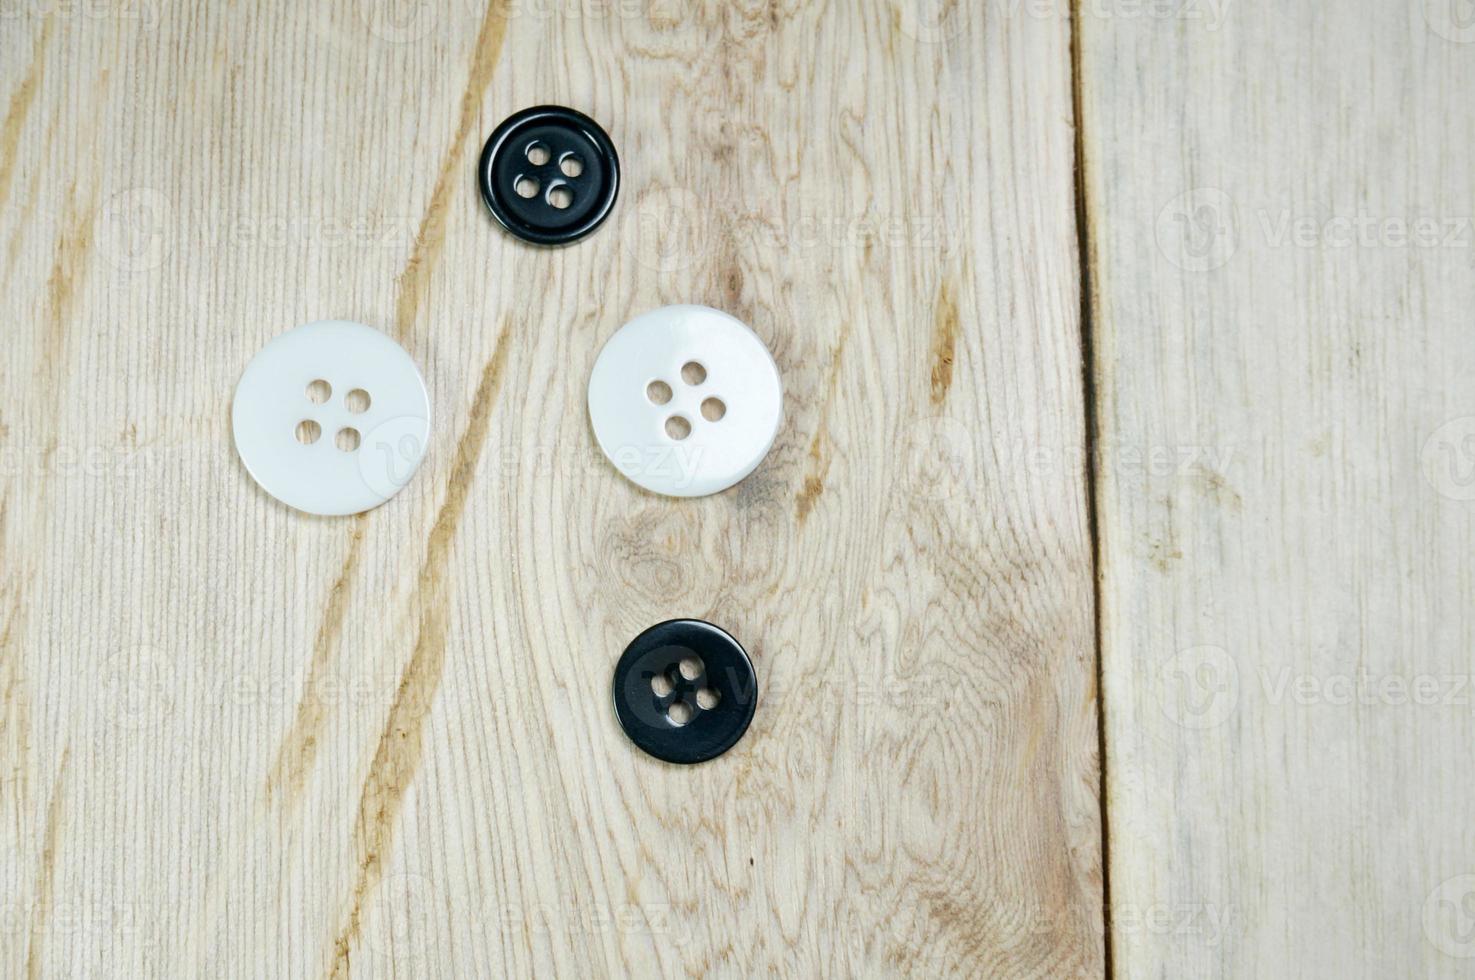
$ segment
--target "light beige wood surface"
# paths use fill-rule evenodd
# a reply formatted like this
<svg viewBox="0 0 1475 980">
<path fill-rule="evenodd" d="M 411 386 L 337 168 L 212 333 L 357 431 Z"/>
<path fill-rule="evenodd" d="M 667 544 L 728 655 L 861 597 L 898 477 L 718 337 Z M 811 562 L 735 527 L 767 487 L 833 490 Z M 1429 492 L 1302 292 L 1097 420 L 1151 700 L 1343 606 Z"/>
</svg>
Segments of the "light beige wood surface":
<svg viewBox="0 0 1475 980">
<path fill-rule="evenodd" d="M 1469 382 L 1475 358 L 1475 115 L 1475 22 L 1463 2 L 1256 4 L 1174 4 L 1166 17 L 1117 5 L 1081 5 L 1079 78 L 1089 226 L 1096 419 L 1112 955 L 1122 977 L 1468 977 L 1475 965 L 1475 795 L 1470 778 L 1475 622 L 1475 389 Z"/>
<path fill-rule="evenodd" d="M 1100 975 L 1104 969 L 1094 608 L 1086 491 L 1069 18 L 1000 15 L 982 5 L 741 3 L 160 4 L 14 4 L 0 21 L 0 450 L 0 973 L 9 976 L 199 976 Z M 294 325 L 323 317 L 361 320 L 398 337 L 424 371 L 436 411 L 430 457 L 404 494 L 359 518 L 313 519 L 277 504 L 251 482 L 231 446 L 228 409 L 238 374 L 263 343 Z M 730 493 L 676 502 L 639 492 L 596 453 L 583 391 L 598 346 L 631 315 L 670 302 L 707 302 L 747 320 L 772 348 L 786 380 L 785 425 L 765 465 Z M 704 616 L 735 632 L 754 655 L 763 695 L 750 733 L 730 754 L 696 769 L 661 765 L 627 744 L 608 704 L 609 673 L 625 641 L 672 615 Z M 606 124 L 622 154 L 626 184 L 610 224 L 574 248 L 533 250 L 496 228 L 478 201 L 472 172 L 483 139 L 506 113 L 539 102 L 573 104 Z M 1369 370 L 1387 362 L 1403 309 L 1392 298 L 1368 320 Z M 1398 523 L 1409 535 L 1432 527 L 1425 509 Z M 1469 636 L 1446 618 L 1441 643 Z"/>
</svg>

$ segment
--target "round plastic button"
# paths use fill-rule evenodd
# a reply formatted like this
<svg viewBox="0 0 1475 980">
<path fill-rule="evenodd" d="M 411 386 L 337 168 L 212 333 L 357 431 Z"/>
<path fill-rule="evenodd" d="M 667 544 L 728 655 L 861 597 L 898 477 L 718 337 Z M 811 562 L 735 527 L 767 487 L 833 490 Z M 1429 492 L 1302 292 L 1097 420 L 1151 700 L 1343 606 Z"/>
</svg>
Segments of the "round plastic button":
<svg viewBox="0 0 1475 980">
<path fill-rule="evenodd" d="M 320 515 L 347 515 L 374 508 L 399 491 L 419 466 L 428 447 L 430 408 L 424 381 L 408 353 L 385 334 L 361 324 L 343 321 L 319 321 L 295 328 L 273 339 L 249 362 L 237 386 L 232 409 L 234 440 L 240 457 L 253 478 L 273 497 L 299 510 Z"/>
<path fill-rule="evenodd" d="M 556 106 L 539 106 L 519 111 L 499 124 L 486 143 L 479 163 L 479 181 L 482 198 L 498 222 L 518 237 L 540 245 L 568 244 L 590 233 L 610 214 L 620 187 L 618 157 L 608 135 L 594 120 L 572 109 Z"/>
<path fill-rule="evenodd" d="M 743 736 L 751 721 L 757 704 L 757 680 L 749 657 L 735 639 L 720 628 L 698 619 L 670 620 L 646 629 L 628 645 L 615 668 L 612 695 L 618 721 L 629 738 L 646 753 L 668 762 L 689 764 L 707 761 L 727 751 Z"/>
<path fill-rule="evenodd" d="M 680 305 L 661 308 L 636 317 L 613 335 L 598 356 L 589 380 L 588 405 L 595 436 L 605 454 L 624 475 L 645 489 L 670 496 L 691 497 L 716 493 L 740 481 L 755 469 L 773 444 L 782 416 L 782 390 L 777 366 L 759 336 L 731 315 L 703 306 Z"/>
</svg>

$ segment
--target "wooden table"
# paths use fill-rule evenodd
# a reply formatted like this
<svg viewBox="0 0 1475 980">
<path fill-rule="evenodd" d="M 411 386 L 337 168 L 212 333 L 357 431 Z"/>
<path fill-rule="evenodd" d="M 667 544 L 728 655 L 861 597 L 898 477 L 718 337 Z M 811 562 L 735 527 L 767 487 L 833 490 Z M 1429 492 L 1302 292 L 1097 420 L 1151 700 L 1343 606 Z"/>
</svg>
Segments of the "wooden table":
<svg viewBox="0 0 1475 980">
<path fill-rule="evenodd" d="M 1475 838 L 1469 770 L 1475 637 L 1475 176 L 1475 33 L 1462 0 L 1287 6 L 1228 0 L 896 0 L 844 3 L 601 0 L 204 4 L 22 0 L 0 8 L 0 972 L 7 976 L 756 976 L 1465 976 L 1475 959 Z M 314 518 L 283 507 L 254 484 L 232 448 L 229 402 L 244 365 L 273 336 L 323 317 L 362 321 L 395 336 L 425 373 L 435 413 L 429 458 L 403 494 L 358 518 Z M 642 492 L 598 454 L 583 403 L 599 346 L 634 314 L 676 302 L 708 303 L 747 321 L 773 350 L 785 380 L 785 422 L 768 460 L 732 491 L 684 501 Z M 613 661 L 641 628 L 674 615 L 711 619 L 745 642 L 763 691 L 751 730 L 730 753 L 696 768 L 664 765 L 632 748 L 608 704 Z M 608 224 L 567 249 L 528 247 L 496 227 L 475 192 L 475 159 L 497 121 L 538 102 L 575 106 L 605 124 L 621 153 L 625 185 Z"/>
</svg>

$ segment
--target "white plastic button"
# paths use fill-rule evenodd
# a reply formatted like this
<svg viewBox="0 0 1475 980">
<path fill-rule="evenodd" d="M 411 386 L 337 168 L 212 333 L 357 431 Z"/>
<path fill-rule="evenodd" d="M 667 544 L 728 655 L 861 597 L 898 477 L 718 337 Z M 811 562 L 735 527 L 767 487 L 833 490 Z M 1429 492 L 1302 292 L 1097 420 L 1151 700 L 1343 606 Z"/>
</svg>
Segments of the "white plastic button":
<svg viewBox="0 0 1475 980">
<path fill-rule="evenodd" d="M 403 487 L 418 467 L 428 448 L 430 408 L 424 381 L 408 353 L 388 336 L 367 326 L 345 321 L 319 321 L 295 328 L 269 342 L 248 364 L 237 386 L 231 414 L 236 447 L 250 475 L 273 497 L 299 510 L 320 515 L 351 515 L 379 506 Z"/>
<path fill-rule="evenodd" d="M 760 338 L 746 325 L 726 313 L 700 305 L 675 305 L 648 312 L 625 324 L 605 345 L 595 363 L 588 386 L 588 406 L 595 435 L 604 453 L 625 476 L 648 490 L 671 496 L 694 497 L 723 491 L 751 473 L 764 458 L 776 437 L 782 414 L 782 393 L 778 367 Z"/>
</svg>

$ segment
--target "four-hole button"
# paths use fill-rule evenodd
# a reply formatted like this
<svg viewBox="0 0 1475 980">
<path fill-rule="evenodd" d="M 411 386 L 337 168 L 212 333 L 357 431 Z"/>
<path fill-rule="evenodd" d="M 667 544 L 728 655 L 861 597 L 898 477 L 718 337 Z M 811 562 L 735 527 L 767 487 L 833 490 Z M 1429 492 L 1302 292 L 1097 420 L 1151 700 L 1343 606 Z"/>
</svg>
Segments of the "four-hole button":
<svg viewBox="0 0 1475 980">
<path fill-rule="evenodd" d="M 702 620 L 680 619 L 663 622 L 645 630 L 626 647 L 615 668 L 612 690 L 617 720 L 628 737 L 642 750 L 664 761 L 686 764 L 704 762 L 729 750 L 745 734 L 756 709 L 757 683 L 751 660 L 739 642 L 721 628 Z"/>
<path fill-rule="evenodd" d="M 498 126 L 484 147 L 479 166 L 479 181 L 482 198 L 497 221 L 519 238 L 542 245 L 568 244 L 590 233 L 609 215 L 619 190 L 619 163 L 613 144 L 604 130 L 586 115 L 560 106 L 539 106 L 517 112 Z"/>
</svg>

